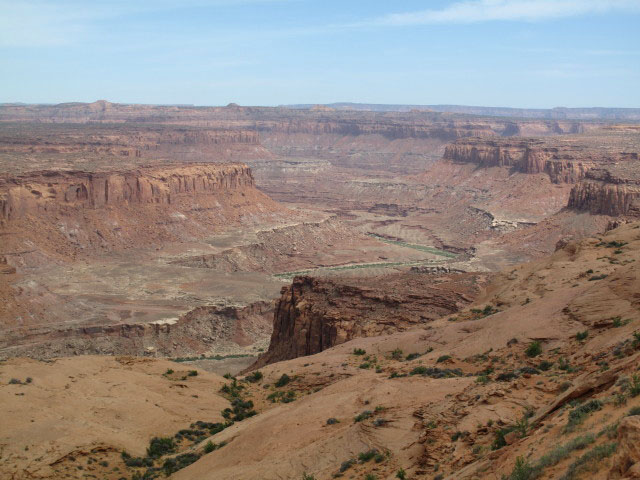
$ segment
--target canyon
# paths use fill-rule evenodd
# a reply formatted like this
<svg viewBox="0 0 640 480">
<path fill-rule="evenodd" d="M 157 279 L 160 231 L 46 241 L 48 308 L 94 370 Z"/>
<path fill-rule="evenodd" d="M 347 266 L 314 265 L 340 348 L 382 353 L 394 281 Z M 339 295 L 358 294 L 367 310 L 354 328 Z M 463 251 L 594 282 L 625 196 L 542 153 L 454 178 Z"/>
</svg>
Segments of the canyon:
<svg viewBox="0 0 640 480">
<path fill-rule="evenodd" d="M 100 478 L 254 478 L 334 478 L 400 478 L 496 478 L 510 474 L 525 458 L 533 469 L 542 452 L 601 427 L 610 429 L 588 441 L 593 448 L 618 448 L 599 471 L 608 478 L 632 478 L 640 460 L 633 446 L 638 419 L 622 412 L 637 406 L 636 386 L 640 200 L 640 131 L 633 112 L 556 111 L 552 112 L 350 108 L 343 105 L 279 107 L 203 107 L 118 104 L 102 101 L 53 105 L 0 104 L 0 396 L 12 421 L 0 429 L 0 473 L 8 478 L 82 478 L 87 472 Z M 584 423 L 590 429 L 565 432 L 565 425 L 581 401 L 599 405 Z M 578 456 L 578 448 L 553 465 L 539 466 L 541 478 L 558 478 Z M 175 445 L 161 456 L 145 456 L 145 445 L 155 436 L 168 436 Z M 33 440 L 60 416 L 68 433 L 54 427 L 43 442 Z M 30 414 L 26 405 L 45 405 L 44 413 Z M 73 419 L 68 408 L 94 413 Z M 135 397 L 128 410 L 120 402 Z"/>
</svg>

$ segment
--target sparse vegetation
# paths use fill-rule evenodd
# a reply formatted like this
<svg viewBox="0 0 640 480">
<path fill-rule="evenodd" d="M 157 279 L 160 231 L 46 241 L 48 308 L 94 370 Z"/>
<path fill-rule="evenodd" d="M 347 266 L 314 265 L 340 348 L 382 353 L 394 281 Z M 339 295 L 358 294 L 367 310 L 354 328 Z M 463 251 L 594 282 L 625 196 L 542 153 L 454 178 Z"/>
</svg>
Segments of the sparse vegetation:
<svg viewBox="0 0 640 480">
<path fill-rule="evenodd" d="M 274 383 L 275 387 L 280 388 L 286 386 L 291 380 L 291 378 L 285 373 Z"/>
<path fill-rule="evenodd" d="M 262 371 L 261 373 L 258 369 L 251 374 L 246 376 L 245 378 L 248 382 L 252 383 L 256 383 L 262 380 L 263 376 Z"/>
<path fill-rule="evenodd" d="M 395 348 L 391 353 L 391 358 L 394 360 L 401 360 L 403 355 L 403 351 L 399 348 Z"/>
<path fill-rule="evenodd" d="M 450 355 L 443 355 L 439 357 L 438 357 L 436 361 L 436 363 L 440 363 L 448 360 L 452 358 L 451 357 Z"/>
<path fill-rule="evenodd" d="M 353 354 L 357 356 L 364 355 L 366 354 L 366 351 L 363 349 L 359 348 L 355 348 L 353 351 Z"/>
<path fill-rule="evenodd" d="M 584 330 L 586 331 L 578 332 L 576 335 L 576 340 L 581 341 L 585 340 L 588 336 L 588 330 Z"/>
<path fill-rule="evenodd" d="M 542 347 L 540 342 L 538 341 L 534 341 L 529 344 L 529 345 L 525 351 L 525 353 L 527 356 L 532 358 L 537 356 L 541 354 L 542 352 Z"/>
<path fill-rule="evenodd" d="M 407 478 L 406 471 L 405 473 L 404 469 L 400 468 L 396 473 L 396 478 L 400 480 L 406 480 Z"/>
<path fill-rule="evenodd" d="M 359 414 L 354 418 L 354 422 L 360 422 L 369 418 L 373 415 L 373 412 L 369 410 L 365 410 Z"/>
<path fill-rule="evenodd" d="M 608 444 L 598 445 L 580 457 L 569 466 L 565 474 L 559 480 L 572 480 L 578 477 L 583 472 L 587 470 L 593 470 L 597 469 L 597 464 L 604 459 L 612 455 L 617 450 L 617 443 L 610 443 Z"/>
<path fill-rule="evenodd" d="M 603 405 L 601 401 L 594 399 L 587 402 L 576 407 L 569 412 L 568 418 L 568 422 L 564 430 L 565 433 L 571 432 L 579 425 L 592 413 L 601 409 Z"/>
</svg>

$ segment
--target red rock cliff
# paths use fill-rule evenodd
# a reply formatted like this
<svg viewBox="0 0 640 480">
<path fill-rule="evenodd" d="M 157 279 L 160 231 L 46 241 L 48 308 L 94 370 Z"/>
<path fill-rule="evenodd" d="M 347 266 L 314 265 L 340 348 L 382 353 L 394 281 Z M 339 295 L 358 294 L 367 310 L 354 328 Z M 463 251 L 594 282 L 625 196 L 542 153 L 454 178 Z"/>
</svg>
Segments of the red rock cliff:
<svg viewBox="0 0 640 480">
<path fill-rule="evenodd" d="M 574 209 L 588 211 L 593 214 L 598 214 L 614 216 L 627 216 L 640 218 L 640 162 L 628 162 L 621 164 L 615 165 L 604 168 L 594 168 L 587 173 L 586 178 L 571 190 L 568 206 Z"/>
<path fill-rule="evenodd" d="M 295 278 L 291 285 L 283 288 L 275 309 L 272 338 L 268 351 L 256 362 L 254 368 L 279 361 L 314 354 L 354 338 L 388 334 L 414 326 L 423 325 L 436 318 L 455 312 L 471 300 L 476 291 L 471 279 L 473 275 L 452 276 L 449 280 L 435 285 L 431 276 L 419 274 L 408 275 L 389 275 L 381 279 L 322 279 L 303 276 Z"/>
<path fill-rule="evenodd" d="M 533 174 L 547 173 L 553 183 L 575 183 L 582 179 L 587 171 L 599 162 L 612 162 L 616 159 L 605 156 L 599 157 L 582 148 L 575 148 L 555 146 L 550 145 L 543 140 L 531 139 L 515 140 L 465 139 L 447 146 L 444 154 L 444 158 L 452 161 L 477 164 L 482 167 L 510 167 L 520 172 Z"/>
</svg>

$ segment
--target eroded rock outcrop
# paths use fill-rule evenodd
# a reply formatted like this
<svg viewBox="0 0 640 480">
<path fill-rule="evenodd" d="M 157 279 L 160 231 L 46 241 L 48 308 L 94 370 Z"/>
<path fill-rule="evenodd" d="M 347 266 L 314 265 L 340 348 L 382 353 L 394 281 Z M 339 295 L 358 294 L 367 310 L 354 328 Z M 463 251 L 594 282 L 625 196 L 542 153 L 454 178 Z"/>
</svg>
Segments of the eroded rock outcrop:
<svg viewBox="0 0 640 480">
<path fill-rule="evenodd" d="M 255 368 L 278 361 L 314 354 L 355 338 L 382 335 L 404 330 L 412 326 L 425 325 L 437 318 L 457 311 L 471 301 L 477 292 L 479 276 L 471 274 L 454 275 L 443 280 L 435 281 L 431 275 L 404 275 L 398 274 L 376 279 L 324 279 L 305 276 L 296 277 L 290 286 L 284 287 L 275 308 L 271 341 L 269 349 L 255 364 Z"/>
<path fill-rule="evenodd" d="M 555 144 L 551 141 L 536 139 L 504 140 L 493 139 L 464 139 L 447 146 L 443 158 L 457 162 L 473 163 L 483 167 L 510 167 L 519 172 L 532 174 L 547 173 L 553 183 L 575 183 L 584 178 L 588 170 L 602 164 L 612 164 L 618 161 L 625 161 L 629 159 L 637 158 L 637 154 L 621 152 L 603 152 L 598 149 L 591 149 L 584 145 L 568 144 Z"/>
<path fill-rule="evenodd" d="M 192 239 L 210 235 L 211 229 L 239 222 L 246 215 L 254 214 L 265 215 L 285 210 L 256 188 L 250 169 L 244 164 L 188 164 L 178 166 L 144 167 L 127 170 L 93 172 L 77 171 L 45 171 L 0 177 L 0 228 L 10 228 L 12 233 L 7 239 L 6 251 L 19 252 L 36 246 L 44 252 L 56 252 L 66 256 L 97 248 L 102 249 L 127 248 L 150 242 Z"/>
<path fill-rule="evenodd" d="M 122 323 L 64 327 L 42 327 L 33 330 L 28 334 L 19 331 L 7 333 L 0 341 L 0 358 L 27 356 L 40 359 L 74 355 L 99 354 L 105 355 L 188 356 L 215 353 L 235 353 L 241 349 L 266 339 L 272 331 L 273 302 L 258 301 L 243 307 L 206 305 L 198 307 L 176 318 L 144 323 Z"/>
<path fill-rule="evenodd" d="M 35 172 L 28 175 L 10 178 L 0 178 L 0 211 L 2 220 L 10 221 L 29 215 L 38 215 L 44 211 L 74 207 L 97 209 L 112 206 L 143 204 L 170 204 L 176 201 L 176 197 L 183 195 L 214 195 L 229 190 L 251 188 L 255 185 L 250 170 L 246 165 L 229 164 L 225 165 L 189 165 L 177 167 L 160 167 L 142 168 L 131 171 L 95 173 L 77 172 Z"/>
<path fill-rule="evenodd" d="M 616 216 L 640 217 L 640 163 L 636 161 L 594 169 L 588 172 L 585 179 L 573 188 L 570 194 L 568 206 L 573 209 L 587 211 L 593 214 Z"/>
</svg>

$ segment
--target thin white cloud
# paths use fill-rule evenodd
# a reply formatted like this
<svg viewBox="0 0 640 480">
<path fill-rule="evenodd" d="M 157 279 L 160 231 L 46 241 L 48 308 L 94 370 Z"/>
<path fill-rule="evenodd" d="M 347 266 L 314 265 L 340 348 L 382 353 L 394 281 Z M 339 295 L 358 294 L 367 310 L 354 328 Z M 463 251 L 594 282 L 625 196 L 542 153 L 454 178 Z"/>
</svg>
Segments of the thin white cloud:
<svg viewBox="0 0 640 480">
<path fill-rule="evenodd" d="M 603 14 L 613 12 L 640 12 L 640 0 L 469 0 L 456 2 L 442 9 L 433 9 L 402 13 L 389 14 L 356 24 L 353 26 L 404 26 L 438 24 L 465 24 L 492 21 L 535 21 L 555 19 L 592 14 Z"/>
<path fill-rule="evenodd" d="M 8 0 L 0 0 L 0 47 L 39 47 L 69 45 L 76 44 L 89 35 L 93 29 L 92 22 L 135 14 L 175 10 L 196 7 L 229 7 L 255 4 L 284 3 L 298 0 L 135 0 Z"/>
</svg>

